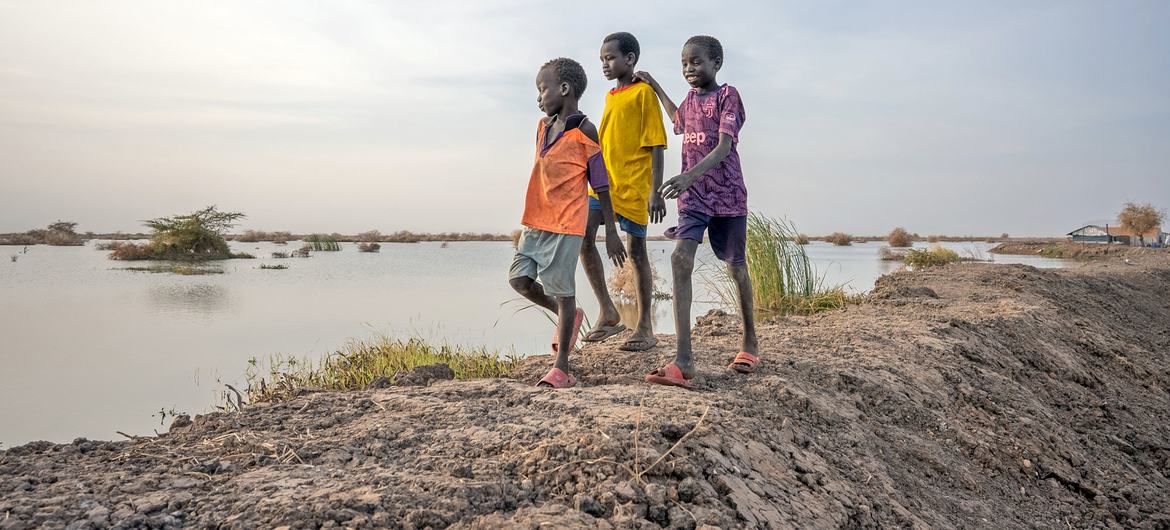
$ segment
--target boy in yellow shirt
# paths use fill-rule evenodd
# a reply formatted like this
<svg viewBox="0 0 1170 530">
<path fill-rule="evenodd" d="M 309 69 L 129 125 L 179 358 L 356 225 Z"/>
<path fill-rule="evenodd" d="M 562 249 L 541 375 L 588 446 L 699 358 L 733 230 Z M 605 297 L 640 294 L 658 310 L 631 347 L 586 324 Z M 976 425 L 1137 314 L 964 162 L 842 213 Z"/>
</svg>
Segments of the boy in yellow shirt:
<svg viewBox="0 0 1170 530">
<path fill-rule="evenodd" d="M 609 192 L 618 224 L 628 235 L 628 253 L 635 266 L 639 319 L 635 333 L 619 347 L 626 351 L 645 351 L 656 345 L 651 319 L 652 276 L 646 246 L 647 225 L 651 221 L 660 223 L 665 215 L 665 202 L 658 190 L 662 183 L 663 153 L 667 142 L 657 94 L 651 86 L 632 77 L 641 51 L 639 43 L 631 33 L 618 32 L 604 38 L 600 53 L 603 73 L 607 79 L 616 80 L 616 87 L 608 92 L 598 132 L 602 153 L 610 178 Z M 595 326 L 583 337 L 586 342 L 602 341 L 626 329 L 607 290 L 603 262 L 596 246 L 596 231 L 603 221 L 601 205 L 591 192 L 589 218 L 581 250 L 581 262 L 601 307 Z"/>
</svg>

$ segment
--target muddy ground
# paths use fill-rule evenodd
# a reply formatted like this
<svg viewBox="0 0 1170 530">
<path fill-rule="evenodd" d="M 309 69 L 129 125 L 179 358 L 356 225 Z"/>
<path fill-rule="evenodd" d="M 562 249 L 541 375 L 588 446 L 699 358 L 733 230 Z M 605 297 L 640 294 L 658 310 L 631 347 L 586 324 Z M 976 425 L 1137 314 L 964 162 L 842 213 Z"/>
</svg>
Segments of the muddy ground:
<svg viewBox="0 0 1170 530">
<path fill-rule="evenodd" d="M 445 528 L 1170 528 L 1170 260 L 1163 254 L 1093 262 L 1069 270 L 1042 270 L 1020 265 L 958 264 L 927 271 L 894 273 L 881 279 L 865 303 L 814 317 L 780 319 L 761 326 L 764 370 L 748 378 L 724 369 L 737 344 L 735 318 L 714 314 L 703 317 L 695 331 L 700 373 L 697 392 L 645 385 L 640 375 L 668 359 L 672 336 L 648 354 L 618 353 L 616 345 L 586 346 L 574 362 L 583 384 L 569 391 L 533 389 L 548 359 L 532 358 L 509 379 L 450 382 L 343 393 L 308 393 L 284 404 L 246 406 L 244 412 L 205 415 L 162 436 L 115 442 L 77 440 L 70 444 L 34 443 L 0 452 L 0 528 Z"/>
</svg>

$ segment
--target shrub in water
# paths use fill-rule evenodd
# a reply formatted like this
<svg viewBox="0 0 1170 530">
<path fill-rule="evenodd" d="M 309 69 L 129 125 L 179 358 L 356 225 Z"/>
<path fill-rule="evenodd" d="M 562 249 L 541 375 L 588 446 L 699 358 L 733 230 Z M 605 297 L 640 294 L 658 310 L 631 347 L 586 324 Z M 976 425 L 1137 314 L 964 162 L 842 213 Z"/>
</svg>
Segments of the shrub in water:
<svg viewBox="0 0 1170 530">
<path fill-rule="evenodd" d="M 839 246 L 847 246 L 851 245 L 852 239 L 850 235 L 843 233 L 839 232 L 835 232 L 827 237 L 826 241 L 834 245 Z"/>
<path fill-rule="evenodd" d="M 887 240 L 891 248 L 892 247 L 899 248 L 912 247 L 912 240 L 910 235 L 903 227 L 897 227 L 888 234 Z"/>
</svg>

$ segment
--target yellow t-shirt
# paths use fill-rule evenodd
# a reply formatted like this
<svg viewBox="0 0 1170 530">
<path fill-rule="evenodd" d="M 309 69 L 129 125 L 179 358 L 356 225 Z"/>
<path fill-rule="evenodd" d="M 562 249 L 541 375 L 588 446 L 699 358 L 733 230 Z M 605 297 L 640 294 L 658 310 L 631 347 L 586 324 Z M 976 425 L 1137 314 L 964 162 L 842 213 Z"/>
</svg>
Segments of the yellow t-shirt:
<svg viewBox="0 0 1170 530">
<path fill-rule="evenodd" d="M 648 202 L 653 185 L 652 174 L 652 147 L 666 146 L 666 136 L 659 102 L 653 88 L 646 83 L 640 81 L 619 89 L 610 90 L 606 97 L 604 109 L 598 130 L 601 148 L 610 180 L 609 192 L 615 212 L 630 220 L 644 225 L 649 223 Z M 591 190 L 590 196 L 597 197 Z"/>
</svg>

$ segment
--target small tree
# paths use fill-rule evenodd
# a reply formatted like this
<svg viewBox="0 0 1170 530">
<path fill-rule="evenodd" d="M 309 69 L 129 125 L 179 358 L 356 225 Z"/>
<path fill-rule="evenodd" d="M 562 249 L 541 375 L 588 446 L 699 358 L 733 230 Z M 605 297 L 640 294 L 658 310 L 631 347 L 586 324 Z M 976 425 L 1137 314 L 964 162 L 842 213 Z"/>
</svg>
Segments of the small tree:
<svg viewBox="0 0 1170 530">
<path fill-rule="evenodd" d="M 1142 246 L 1145 246 L 1144 234 L 1152 229 L 1161 225 L 1166 215 L 1165 211 L 1157 210 L 1153 205 L 1148 203 L 1140 204 L 1132 202 L 1127 202 L 1118 217 L 1118 221 L 1121 226 L 1132 233 L 1137 235 Z"/>
<path fill-rule="evenodd" d="M 188 214 L 157 218 L 143 222 L 147 226 L 155 231 L 149 246 L 152 253 L 162 258 L 170 258 L 229 257 L 231 253 L 223 234 L 235 225 L 237 220 L 246 217 L 242 212 L 220 212 L 214 205 Z"/>
</svg>

